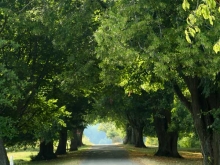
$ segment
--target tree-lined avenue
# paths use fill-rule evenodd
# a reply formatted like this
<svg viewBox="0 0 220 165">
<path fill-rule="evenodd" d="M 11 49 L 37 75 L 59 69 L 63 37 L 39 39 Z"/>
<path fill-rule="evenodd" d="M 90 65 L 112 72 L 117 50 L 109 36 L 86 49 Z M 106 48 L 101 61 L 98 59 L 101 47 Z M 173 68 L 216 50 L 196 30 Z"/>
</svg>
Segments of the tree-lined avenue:
<svg viewBox="0 0 220 165">
<path fill-rule="evenodd" d="M 31 146 L 39 147 L 39 152 L 31 161 L 51 160 L 76 150 L 83 145 L 82 140 L 84 130 L 88 125 L 100 122 L 112 122 L 123 132 L 124 144 L 129 144 L 141 148 L 146 148 L 142 137 L 157 137 L 158 147 L 154 155 L 159 156 L 181 158 L 178 146 L 179 139 L 186 137 L 198 147 L 201 147 L 204 165 L 220 165 L 220 38 L 220 5 L 219 0 L 204 0 L 200 1 L 186 0 L 73 0 L 18 0 L 2 0 L 0 4 L 0 165 L 9 165 L 6 148 L 26 148 Z M 102 164 L 120 162 L 127 165 L 132 162 L 128 161 L 126 152 L 115 146 L 95 146 L 88 154 L 88 160 L 82 163 L 92 163 L 94 158 Z M 111 132 L 109 136 L 116 138 L 116 134 Z M 112 162 L 110 158 L 116 158 L 117 162 Z"/>
</svg>

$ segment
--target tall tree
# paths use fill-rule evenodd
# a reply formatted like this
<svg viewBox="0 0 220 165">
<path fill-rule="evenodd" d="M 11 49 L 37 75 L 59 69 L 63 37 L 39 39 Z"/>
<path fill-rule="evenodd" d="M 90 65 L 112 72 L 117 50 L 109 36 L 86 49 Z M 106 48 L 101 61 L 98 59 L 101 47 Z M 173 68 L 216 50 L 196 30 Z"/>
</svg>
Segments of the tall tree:
<svg viewBox="0 0 220 165">
<path fill-rule="evenodd" d="M 185 19 L 187 18 L 186 14 L 183 10 L 180 2 L 172 0 L 166 1 L 161 1 L 148 1 L 147 3 L 143 1 L 121 1 L 105 15 L 107 19 L 103 19 L 102 24 L 95 35 L 99 46 L 97 50 L 99 57 L 102 61 L 101 66 L 104 70 L 103 74 L 108 77 L 114 73 L 116 81 L 125 79 L 128 81 L 119 81 L 125 85 L 135 83 L 140 87 L 144 84 L 152 80 L 152 74 L 166 81 L 171 81 L 178 96 L 181 100 L 191 112 L 198 135 L 201 142 L 204 160 L 204 164 L 219 164 L 219 133 L 218 129 L 219 111 L 219 83 L 219 53 L 212 52 L 213 41 L 218 40 L 219 22 L 217 20 L 213 27 L 204 23 L 201 28 L 205 29 L 195 37 L 190 44 L 185 41 L 185 36 L 184 32 L 186 24 Z M 136 65 L 136 70 L 131 73 L 138 73 L 140 85 L 139 86 L 136 79 L 132 79 L 134 74 L 129 74 L 124 68 L 128 65 Z M 185 90 L 189 90 L 189 95 L 185 95 Z M 123 6 L 125 10 L 120 10 Z M 110 67 L 112 65 L 115 67 Z"/>
<path fill-rule="evenodd" d="M 21 92 L 18 87 L 19 87 L 21 82 L 19 81 L 17 76 L 16 75 L 13 71 L 6 68 L 5 67 L 1 62 L 0 65 L 0 91 L 0 117 L 1 121 L 0 126 L 0 164 L 5 165 L 9 165 L 9 163 L 8 159 L 4 145 L 4 138 L 11 138 L 16 134 L 16 130 L 14 126 L 15 122 L 11 117 L 6 115 L 7 113 L 6 114 L 7 109 L 15 110 L 14 103 L 18 100 L 21 95 Z"/>
<path fill-rule="evenodd" d="M 150 95 L 151 96 L 150 100 L 152 108 L 154 111 L 153 115 L 154 121 L 155 130 L 157 135 L 158 141 L 159 142 L 158 151 L 154 155 L 161 156 L 176 157 L 180 158 L 181 157 L 178 152 L 177 145 L 179 131 L 178 129 L 174 129 L 170 126 L 177 124 L 175 120 L 171 120 L 173 115 L 172 110 L 174 106 L 174 93 L 172 89 L 172 88 L 165 84 L 166 88 L 164 89 L 159 89 L 155 92 Z"/>
<path fill-rule="evenodd" d="M 19 99 L 13 101 L 12 108 L 8 106 L 6 111 L 4 109 L 4 116 L 11 118 L 15 121 L 14 125 L 18 131 L 26 132 L 27 130 L 25 126 L 29 126 L 31 119 L 37 114 L 39 109 L 36 108 L 32 109 L 29 107 L 33 106 L 38 97 L 39 92 L 43 90 L 47 90 L 54 77 L 53 76 L 61 72 L 63 64 L 66 62 L 66 57 L 64 53 L 54 48 L 52 33 L 48 33 L 48 22 L 45 21 L 44 16 L 44 10 L 48 5 L 47 1 L 42 2 L 40 1 L 29 2 L 25 1 L 13 1 L 9 3 L 1 2 L 1 24 L 2 25 L 0 32 L 1 37 L 0 56 L 1 63 L 6 69 L 11 70 L 17 75 L 17 80 L 14 81 L 23 82 L 16 88 L 22 91 L 20 95 Z M 11 92 L 7 95 L 9 96 L 14 93 Z"/>
</svg>

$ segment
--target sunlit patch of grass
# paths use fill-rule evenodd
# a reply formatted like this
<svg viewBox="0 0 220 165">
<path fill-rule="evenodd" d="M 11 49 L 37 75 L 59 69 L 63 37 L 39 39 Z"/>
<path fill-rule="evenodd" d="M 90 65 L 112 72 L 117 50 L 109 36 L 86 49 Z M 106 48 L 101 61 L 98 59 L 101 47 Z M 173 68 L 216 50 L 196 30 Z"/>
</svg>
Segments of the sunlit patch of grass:
<svg viewBox="0 0 220 165">
<path fill-rule="evenodd" d="M 199 160 L 197 159 L 202 159 L 202 157 L 201 150 L 196 148 L 195 149 L 193 148 L 182 148 L 184 149 L 180 149 L 179 152 L 182 156 L 182 157 L 186 159 L 190 159 L 197 160 L 195 159 Z"/>
<path fill-rule="evenodd" d="M 154 156 L 157 150 L 157 147 L 138 148 L 134 147 L 130 145 L 123 145 L 124 148 L 128 151 L 129 155 L 129 156 L 132 160 L 141 163 L 139 164 L 154 165 L 196 165 L 201 165 L 202 163 L 202 155 L 199 149 L 180 149 L 179 153 L 180 153 L 183 158 L 184 159 L 176 158 L 164 157 Z"/>
<path fill-rule="evenodd" d="M 28 161 L 32 160 L 31 159 L 31 156 L 33 156 L 37 154 L 37 151 L 17 151 L 13 152 L 9 152 L 8 155 L 9 159 L 12 155 L 13 159 L 13 160 Z"/>
<path fill-rule="evenodd" d="M 90 146 L 92 145 L 84 145 L 86 146 L 79 147 L 78 151 L 73 151 L 69 152 L 65 155 L 61 155 L 56 159 L 51 160 L 47 161 L 41 161 L 33 162 L 29 160 L 31 160 L 31 156 L 37 155 L 38 152 L 36 151 L 23 151 L 9 152 L 8 155 L 9 159 L 12 155 L 13 156 L 14 164 L 17 165 L 78 165 L 83 158 L 83 153 L 92 147 Z"/>
</svg>

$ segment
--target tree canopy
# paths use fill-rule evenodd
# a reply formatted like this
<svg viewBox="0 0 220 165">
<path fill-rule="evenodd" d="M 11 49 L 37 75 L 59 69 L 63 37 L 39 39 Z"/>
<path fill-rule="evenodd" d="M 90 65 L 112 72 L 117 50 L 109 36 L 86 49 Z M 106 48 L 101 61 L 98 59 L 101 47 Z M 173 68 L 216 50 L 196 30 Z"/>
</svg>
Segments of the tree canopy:
<svg viewBox="0 0 220 165">
<path fill-rule="evenodd" d="M 74 137 L 77 133 L 77 129 L 85 126 L 96 118 L 100 118 L 113 120 L 125 129 L 132 127 L 137 132 L 142 136 L 143 128 L 154 123 L 159 140 L 163 131 L 168 140 L 177 135 L 172 122 L 187 124 L 187 120 L 181 120 L 177 114 L 184 114 L 183 108 L 177 104 L 177 97 L 185 106 L 191 115 L 201 143 L 204 160 L 204 164 L 219 164 L 220 142 L 219 123 L 220 105 L 219 101 L 220 95 L 219 77 L 220 73 L 220 48 L 219 44 L 220 10 L 218 0 L 205 0 L 198 4 L 194 1 L 158 0 L 89 0 L 55 1 L 51 0 L 19 1 L 0 1 L 0 112 L 0 153 L 5 153 L 3 142 L 22 141 L 18 136 L 26 134 L 33 128 L 32 136 L 27 136 L 27 140 L 33 140 L 41 139 L 41 147 L 46 146 L 47 136 L 49 145 L 56 139 L 68 130 L 73 132 Z M 157 121 L 165 123 L 163 127 L 158 127 Z M 5 160 L 5 154 L 0 154 L 0 160 Z M 163 147 L 169 144 L 162 141 Z M 57 135 L 51 137 L 47 134 Z"/>
</svg>

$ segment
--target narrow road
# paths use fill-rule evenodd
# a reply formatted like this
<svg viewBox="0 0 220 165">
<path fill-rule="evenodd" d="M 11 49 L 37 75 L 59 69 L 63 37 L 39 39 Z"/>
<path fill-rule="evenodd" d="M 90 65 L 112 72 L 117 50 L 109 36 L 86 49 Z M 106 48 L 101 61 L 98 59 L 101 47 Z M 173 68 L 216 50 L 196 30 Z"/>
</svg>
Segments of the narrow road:
<svg viewBox="0 0 220 165">
<path fill-rule="evenodd" d="M 136 163 L 130 160 L 129 161 L 128 154 L 122 147 L 115 145 L 95 145 L 88 151 L 84 153 L 85 155 L 85 159 L 79 164 L 82 165 L 140 165 Z"/>
</svg>

